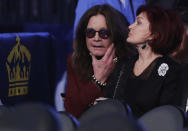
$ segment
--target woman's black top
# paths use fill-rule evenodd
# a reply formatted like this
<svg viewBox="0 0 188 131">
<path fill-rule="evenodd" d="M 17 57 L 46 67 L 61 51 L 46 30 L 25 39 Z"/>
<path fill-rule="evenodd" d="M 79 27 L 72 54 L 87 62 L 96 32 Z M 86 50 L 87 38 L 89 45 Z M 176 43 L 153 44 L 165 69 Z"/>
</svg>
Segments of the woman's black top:
<svg viewBox="0 0 188 131">
<path fill-rule="evenodd" d="M 118 67 L 114 71 L 109 79 L 108 86 L 108 87 L 104 89 L 105 95 L 107 97 L 120 100 L 122 103 L 127 104 L 131 107 L 133 113 L 136 117 L 140 117 L 142 115 L 146 112 L 158 106 L 171 104 L 174 105 L 180 105 L 181 103 L 181 94 L 179 90 L 178 82 L 179 82 L 180 65 L 176 62 L 170 58 L 166 56 L 162 56 L 164 57 L 159 57 L 154 60 L 139 76 L 135 76 L 133 72 L 133 68 L 135 63 L 137 59 L 137 57 L 121 62 L 117 65 Z"/>
</svg>

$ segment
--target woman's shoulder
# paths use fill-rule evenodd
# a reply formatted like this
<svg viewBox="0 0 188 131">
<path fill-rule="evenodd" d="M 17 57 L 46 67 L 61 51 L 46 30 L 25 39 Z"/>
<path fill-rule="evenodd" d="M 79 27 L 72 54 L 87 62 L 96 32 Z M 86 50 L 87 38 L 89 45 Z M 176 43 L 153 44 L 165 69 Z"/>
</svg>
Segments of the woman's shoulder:
<svg viewBox="0 0 188 131">
<path fill-rule="evenodd" d="M 158 61 L 158 65 L 160 66 L 162 64 L 166 64 L 170 67 L 173 68 L 177 68 L 181 66 L 181 64 L 176 61 L 172 58 L 168 56 L 162 56 L 164 57 L 160 57 Z"/>
</svg>

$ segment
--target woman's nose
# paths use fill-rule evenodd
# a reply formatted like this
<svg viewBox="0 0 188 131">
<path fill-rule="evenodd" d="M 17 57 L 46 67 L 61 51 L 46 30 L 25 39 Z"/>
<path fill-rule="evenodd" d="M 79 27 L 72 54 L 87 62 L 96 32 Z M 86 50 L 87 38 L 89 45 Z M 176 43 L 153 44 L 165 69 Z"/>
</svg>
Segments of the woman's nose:
<svg viewBox="0 0 188 131">
<path fill-rule="evenodd" d="M 128 30 L 129 28 L 129 32 L 132 27 L 133 29 L 134 24 L 130 24 L 132 25 L 129 25 Z"/>
</svg>

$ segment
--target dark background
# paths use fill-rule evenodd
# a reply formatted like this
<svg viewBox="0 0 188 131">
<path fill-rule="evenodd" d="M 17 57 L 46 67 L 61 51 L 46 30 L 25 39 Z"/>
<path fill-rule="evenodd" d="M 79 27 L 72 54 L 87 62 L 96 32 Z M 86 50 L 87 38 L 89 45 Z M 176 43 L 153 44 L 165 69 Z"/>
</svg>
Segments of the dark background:
<svg viewBox="0 0 188 131">
<path fill-rule="evenodd" d="M 50 24 L 62 24 L 66 26 L 72 26 L 74 22 L 75 12 L 76 5 L 78 0 L 0 0 L 0 33 L 4 33 L 9 32 L 7 33 L 16 32 L 20 32 L 24 31 L 23 26 L 25 24 L 29 23 Z M 166 8 L 175 8 L 179 7 L 188 8 L 188 0 L 146 0 L 147 3 L 160 6 Z"/>
<path fill-rule="evenodd" d="M 77 0 L 0 0 L 0 33 L 21 32 L 23 31 L 23 25 L 27 23 L 31 23 L 50 24 L 61 24 L 65 25 L 72 26 L 74 22 L 74 11 L 76 6 Z"/>
</svg>

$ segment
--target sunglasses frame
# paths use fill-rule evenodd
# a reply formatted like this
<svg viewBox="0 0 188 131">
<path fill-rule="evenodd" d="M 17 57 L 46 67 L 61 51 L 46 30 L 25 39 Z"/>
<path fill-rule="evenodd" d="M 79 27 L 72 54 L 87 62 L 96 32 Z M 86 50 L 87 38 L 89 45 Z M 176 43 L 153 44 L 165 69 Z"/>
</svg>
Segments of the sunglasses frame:
<svg viewBox="0 0 188 131">
<path fill-rule="evenodd" d="M 87 31 L 86 32 L 85 31 L 86 35 L 87 38 L 91 38 L 95 37 L 96 33 L 97 32 L 98 32 L 100 38 L 104 39 L 108 39 L 110 36 L 110 32 L 108 30 L 102 29 L 98 31 L 94 30 L 95 29 L 89 29 L 91 28 L 85 30 Z M 89 34 L 90 32 L 90 36 Z"/>
</svg>

